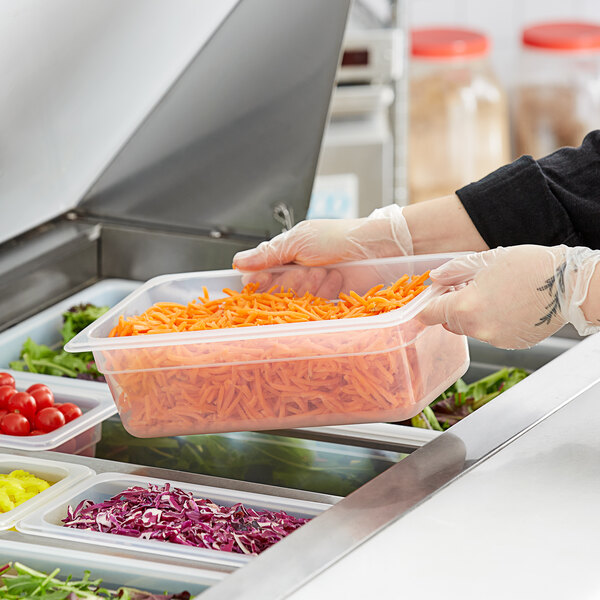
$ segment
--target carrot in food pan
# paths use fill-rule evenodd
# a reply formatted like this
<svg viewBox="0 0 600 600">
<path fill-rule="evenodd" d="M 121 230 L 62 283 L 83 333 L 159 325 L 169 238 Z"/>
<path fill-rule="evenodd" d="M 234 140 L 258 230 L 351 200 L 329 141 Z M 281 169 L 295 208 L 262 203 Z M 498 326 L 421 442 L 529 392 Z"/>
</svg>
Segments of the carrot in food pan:
<svg viewBox="0 0 600 600">
<path fill-rule="evenodd" d="M 226 421 L 230 430 L 295 426 L 311 415 L 316 423 L 330 421 L 332 415 L 338 415 L 341 423 L 351 413 L 359 413 L 368 419 L 370 414 L 394 413 L 405 408 L 409 413 L 422 387 L 417 354 L 406 347 L 397 329 L 384 327 L 375 336 L 369 331 L 357 331 L 348 336 L 317 333 L 309 338 L 303 334 L 254 340 L 223 341 L 127 349 L 109 354 L 105 364 L 111 385 L 118 395 L 121 415 L 131 432 L 144 436 L 168 435 L 172 432 L 220 431 Z M 224 289 L 227 297 L 211 300 L 205 288 L 201 297 L 186 305 L 169 302 L 157 303 L 140 315 L 119 319 L 110 337 L 132 336 L 260 325 L 355 318 L 381 314 L 402 307 L 425 289 L 426 273 L 411 278 L 404 276 L 391 286 L 377 285 L 364 294 L 340 294 L 337 302 L 307 294 L 298 297 L 292 290 L 256 293 L 257 285 L 249 284 L 240 292 Z M 413 322 L 404 329 L 406 336 L 415 336 L 423 326 Z"/>
</svg>

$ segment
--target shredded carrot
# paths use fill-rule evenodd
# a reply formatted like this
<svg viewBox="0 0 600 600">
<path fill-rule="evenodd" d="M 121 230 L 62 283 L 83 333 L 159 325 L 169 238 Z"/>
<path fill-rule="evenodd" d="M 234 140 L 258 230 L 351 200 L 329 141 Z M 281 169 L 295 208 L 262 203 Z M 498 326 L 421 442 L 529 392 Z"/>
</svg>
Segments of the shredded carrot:
<svg viewBox="0 0 600 600">
<path fill-rule="evenodd" d="M 227 288 L 223 289 L 224 298 L 210 300 L 207 289 L 203 286 L 203 295 L 196 300 L 185 305 L 171 302 L 157 303 L 140 315 L 121 318 L 111 332 L 110 337 L 226 328 L 244 326 L 250 323 L 257 325 L 360 317 L 376 315 L 401 307 L 425 289 L 422 285 L 429 275 L 428 271 L 419 276 L 410 278 L 406 275 L 389 287 L 375 286 L 362 296 L 353 291 L 348 294 L 340 293 L 338 301 L 329 301 L 306 292 L 302 297 L 290 290 L 277 292 L 273 289 L 263 293 L 257 293 L 257 284 L 247 284 L 240 293 Z"/>
<path fill-rule="evenodd" d="M 435 386 L 435 382 L 448 377 L 447 366 L 434 366 L 430 348 L 441 345 L 460 354 L 462 348 L 460 339 L 441 328 L 430 328 L 426 345 L 421 345 L 423 326 L 413 320 L 398 326 L 385 326 L 377 329 L 361 328 L 351 332 L 321 332 L 254 337 L 250 339 L 191 342 L 103 351 L 96 359 L 111 388 L 124 424 L 131 433 L 143 437 L 225 431 L 276 429 L 335 423 L 402 420 L 414 416 Z M 362 296 L 353 292 L 340 295 L 337 302 L 307 294 L 299 296 L 289 290 L 258 293 L 252 284 L 240 292 L 224 289 L 225 298 L 210 300 L 205 288 L 201 297 L 186 305 L 167 302 L 157 303 L 139 316 L 120 318 L 111 333 L 112 337 L 299 322 L 366 317 L 392 311 L 404 305 L 424 290 L 428 272 L 416 277 L 405 276 L 389 287 L 375 286 Z M 456 345 L 448 344 L 446 336 L 457 339 Z"/>
</svg>

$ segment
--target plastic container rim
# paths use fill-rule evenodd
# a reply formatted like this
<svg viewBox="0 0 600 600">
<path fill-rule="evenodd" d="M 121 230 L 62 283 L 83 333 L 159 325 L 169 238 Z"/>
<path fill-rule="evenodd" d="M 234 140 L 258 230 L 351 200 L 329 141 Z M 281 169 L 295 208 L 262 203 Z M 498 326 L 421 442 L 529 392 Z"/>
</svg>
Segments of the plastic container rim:
<svg viewBox="0 0 600 600">
<path fill-rule="evenodd" d="M 198 565 L 193 568 L 174 564 L 162 564 L 154 562 L 149 562 L 139 558 L 118 556 L 118 573 L 127 570 L 132 571 L 137 575 L 143 575 L 166 579 L 179 580 L 198 585 L 210 586 L 215 585 L 228 576 L 227 572 L 210 569 L 210 565 Z M 90 564 L 91 575 L 94 576 L 94 567 L 100 565 L 100 568 L 108 570 L 115 568 L 115 556 L 99 553 L 93 549 L 79 550 L 70 549 L 59 545 L 38 545 L 32 542 L 25 541 L 0 539 L 0 550 L 4 550 L 8 553 L 13 550 L 18 553 L 31 552 L 36 560 L 35 554 L 41 554 L 48 560 L 54 559 L 58 565 L 65 565 L 70 568 L 75 560 L 86 561 Z M 67 574 L 61 566 L 60 578 Z M 44 552 L 52 553 L 52 557 L 47 556 Z M 31 566 L 26 561 L 26 566 Z"/>
<path fill-rule="evenodd" d="M 134 349 L 195 343 L 194 344 L 224 341 L 234 341 L 298 335 L 304 333 L 324 334 L 359 329 L 364 330 L 377 329 L 396 326 L 412 319 L 432 300 L 441 295 L 450 288 L 434 284 L 430 286 L 404 307 L 382 314 L 359 318 L 291 323 L 188 332 L 118 337 L 96 337 L 94 332 L 108 321 L 119 316 L 127 305 L 148 290 L 166 281 L 177 281 L 194 277 L 213 278 L 242 273 L 237 270 L 227 270 L 203 271 L 156 276 L 135 290 L 76 336 L 65 345 L 65 351 L 72 352 L 107 350 Z M 322 266 L 334 268 L 345 268 L 355 266 L 377 266 L 414 259 L 425 261 L 434 258 L 447 258 L 448 260 L 466 253 L 446 253 L 356 261 Z M 293 265 L 264 271 L 279 273 L 286 270 L 297 269 L 300 265 Z"/>
</svg>

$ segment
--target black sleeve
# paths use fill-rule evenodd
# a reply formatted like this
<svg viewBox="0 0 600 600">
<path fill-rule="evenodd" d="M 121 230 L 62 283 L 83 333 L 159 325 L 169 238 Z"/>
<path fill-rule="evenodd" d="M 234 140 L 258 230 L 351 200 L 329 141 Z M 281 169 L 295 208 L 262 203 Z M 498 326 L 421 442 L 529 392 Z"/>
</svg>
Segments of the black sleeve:
<svg viewBox="0 0 600 600">
<path fill-rule="evenodd" d="M 474 224 L 490 248 L 529 243 L 549 246 L 561 244 L 572 246 L 582 245 L 594 249 L 600 249 L 600 129 L 588 134 L 579 148 L 563 148 L 537 161 L 530 156 L 522 156 L 514 162 L 495 171 L 479 181 L 466 186 L 456 192 Z"/>
</svg>

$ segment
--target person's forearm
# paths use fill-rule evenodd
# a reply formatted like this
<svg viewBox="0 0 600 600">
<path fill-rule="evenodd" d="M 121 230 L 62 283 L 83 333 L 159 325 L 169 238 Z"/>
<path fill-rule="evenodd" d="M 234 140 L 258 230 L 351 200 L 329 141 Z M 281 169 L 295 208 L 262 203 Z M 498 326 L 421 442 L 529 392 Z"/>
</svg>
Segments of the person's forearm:
<svg viewBox="0 0 600 600">
<path fill-rule="evenodd" d="M 403 209 L 403 214 L 406 220 L 412 238 L 414 254 L 422 254 L 465 251 L 484 251 L 490 249 L 477 230 L 458 197 L 453 194 L 447 196 L 408 206 Z"/>
<path fill-rule="evenodd" d="M 586 319 L 591 325 L 600 325 L 600 263 L 595 269 L 589 285 L 588 292 L 585 301 L 582 303 L 581 308 Z"/>
</svg>

